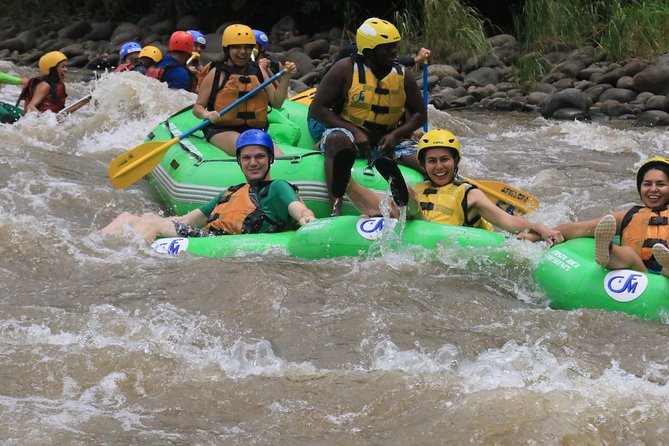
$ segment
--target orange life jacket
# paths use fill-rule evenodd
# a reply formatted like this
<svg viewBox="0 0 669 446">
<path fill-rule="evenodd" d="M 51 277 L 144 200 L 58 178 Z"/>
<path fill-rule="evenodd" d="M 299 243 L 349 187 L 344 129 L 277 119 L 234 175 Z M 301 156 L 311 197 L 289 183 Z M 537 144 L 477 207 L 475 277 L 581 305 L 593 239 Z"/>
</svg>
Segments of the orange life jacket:
<svg viewBox="0 0 669 446">
<path fill-rule="evenodd" d="M 658 272 L 662 268 L 653 257 L 652 248 L 654 244 L 660 243 L 666 246 L 669 239 L 669 211 L 666 206 L 658 208 L 649 208 L 641 206 L 633 206 L 622 219 L 621 226 L 621 244 L 632 247 L 640 256 L 647 268 Z"/>
<path fill-rule="evenodd" d="M 50 110 L 55 113 L 61 111 L 65 106 L 65 101 L 67 96 L 64 82 L 62 80 L 57 83 L 54 91 L 50 82 L 47 77 L 36 77 L 29 80 L 28 84 L 24 87 L 20 94 L 19 98 L 17 102 L 17 107 L 21 100 L 25 100 L 24 111 L 28 111 L 28 107 L 34 96 L 37 86 L 43 81 L 49 83 L 50 87 L 50 91 L 36 108 L 41 112 L 48 110 Z"/>
<path fill-rule="evenodd" d="M 207 105 L 207 110 L 220 111 L 253 89 L 259 86 L 264 80 L 257 63 L 251 61 L 241 70 L 224 63 L 219 63 L 211 66 L 210 70 L 215 70 L 211 91 Z M 264 89 L 226 113 L 214 124 L 225 127 L 247 126 L 253 128 L 266 129 L 268 125 L 267 115 L 268 103 L 268 98 Z M 224 78 L 221 84 L 221 74 Z"/>
</svg>

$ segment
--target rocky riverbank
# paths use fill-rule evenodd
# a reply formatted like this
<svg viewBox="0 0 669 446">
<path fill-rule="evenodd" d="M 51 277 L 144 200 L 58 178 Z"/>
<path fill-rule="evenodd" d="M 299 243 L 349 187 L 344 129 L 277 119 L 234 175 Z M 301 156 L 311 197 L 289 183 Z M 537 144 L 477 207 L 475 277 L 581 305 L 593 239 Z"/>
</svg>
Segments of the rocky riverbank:
<svg viewBox="0 0 669 446">
<path fill-rule="evenodd" d="M 546 118 L 575 120 L 633 120 L 636 126 L 669 126 L 669 53 L 651 61 L 636 59 L 623 62 L 608 61 L 601 50 L 589 47 L 573 49 L 556 44 L 553 51 L 542 54 L 524 53 L 514 36 L 503 34 L 490 37 L 491 53 L 481 59 L 453 53 L 445 63 L 434 63 L 429 66 L 429 101 L 436 109 L 479 108 L 500 111 L 521 111 L 538 113 Z M 201 29 L 197 17 L 187 16 L 177 21 L 166 20 L 157 14 L 149 14 L 135 23 L 94 22 L 76 20 L 64 27 L 59 24 L 43 24 L 24 29 L 8 18 L 0 19 L 0 58 L 22 65 L 35 66 L 41 54 L 58 49 L 68 56 L 70 66 L 94 70 L 112 69 L 118 62 L 118 48 L 126 41 L 135 40 L 144 45 L 155 45 L 165 51 L 170 34 L 176 29 Z M 292 60 L 297 64 L 299 75 L 292 81 L 291 88 L 299 92 L 316 85 L 330 66 L 343 41 L 341 29 L 334 29 L 311 36 L 299 34 L 294 19 L 285 16 L 270 29 L 270 55 L 279 60 Z M 540 61 L 548 70 L 544 76 L 531 82 L 519 82 L 514 67 L 529 61 Z M 207 34 L 208 44 L 203 61 L 217 59 L 221 51 L 221 34 L 227 23 Z M 416 71 L 416 80 L 422 89 L 422 76 Z"/>
</svg>

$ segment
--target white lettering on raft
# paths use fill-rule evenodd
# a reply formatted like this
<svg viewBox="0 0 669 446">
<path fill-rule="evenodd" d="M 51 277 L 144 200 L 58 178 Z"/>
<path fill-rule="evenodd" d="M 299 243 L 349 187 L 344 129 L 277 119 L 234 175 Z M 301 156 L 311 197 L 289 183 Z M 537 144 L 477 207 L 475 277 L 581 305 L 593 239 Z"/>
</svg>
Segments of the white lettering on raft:
<svg viewBox="0 0 669 446">
<path fill-rule="evenodd" d="M 569 258 L 570 257 L 558 250 L 553 250 L 548 252 L 548 260 L 556 265 L 565 271 L 569 271 L 573 268 L 574 269 L 580 268 L 580 264 L 576 260 Z"/>
</svg>

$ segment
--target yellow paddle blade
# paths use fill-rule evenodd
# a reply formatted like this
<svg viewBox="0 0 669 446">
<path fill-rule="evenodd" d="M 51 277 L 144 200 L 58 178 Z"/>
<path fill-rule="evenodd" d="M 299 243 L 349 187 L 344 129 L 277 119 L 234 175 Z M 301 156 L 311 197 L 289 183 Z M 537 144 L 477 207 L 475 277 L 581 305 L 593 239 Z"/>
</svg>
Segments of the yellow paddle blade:
<svg viewBox="0 0 669 446">
<path fill-rule="evenodd" d="M 310 105 L 316 93 L 316 89 L 315 87 L 300 93 L 296 94 L 288 99 L 292 101 L 301 103 L 305 105 Z"/>
<path fill-rule="evenodd" d="M 522 190 L 501 182 L 484 180 L 473 180 L 465 177 L 465 181 L 477 187 L 489 197 L 496 205 L 512 215 L 524 215 L 538 209 L 540 202 L 536 197 Z"/>
<path fill-rule="evenodd" d="M 113 159 L 109 165 L 109 177 L 111 182 L 114 187 L 121 189 L 128 187 L 143 177 L 159 164 L 165 153 L 170 147 L 179 141 L 178 136 L 166 142 L 147 142 Z"/>
</svg>

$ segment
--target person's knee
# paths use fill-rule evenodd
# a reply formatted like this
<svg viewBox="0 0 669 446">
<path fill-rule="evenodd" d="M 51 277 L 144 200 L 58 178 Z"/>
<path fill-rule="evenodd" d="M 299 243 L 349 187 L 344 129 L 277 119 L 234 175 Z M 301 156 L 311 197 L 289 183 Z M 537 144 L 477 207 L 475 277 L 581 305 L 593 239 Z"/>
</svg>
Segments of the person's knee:
<svg viewBox="0 0 669 446">
<path fill-rule="evenodd" d="M 353 149 L 353 143 L 348 136 L 344 133 L 340 131 L 335 131 L 326 137 L 325 144 L 327 148 L 327 152 L 332 156 L 344 149 Z"/>
</svg>

